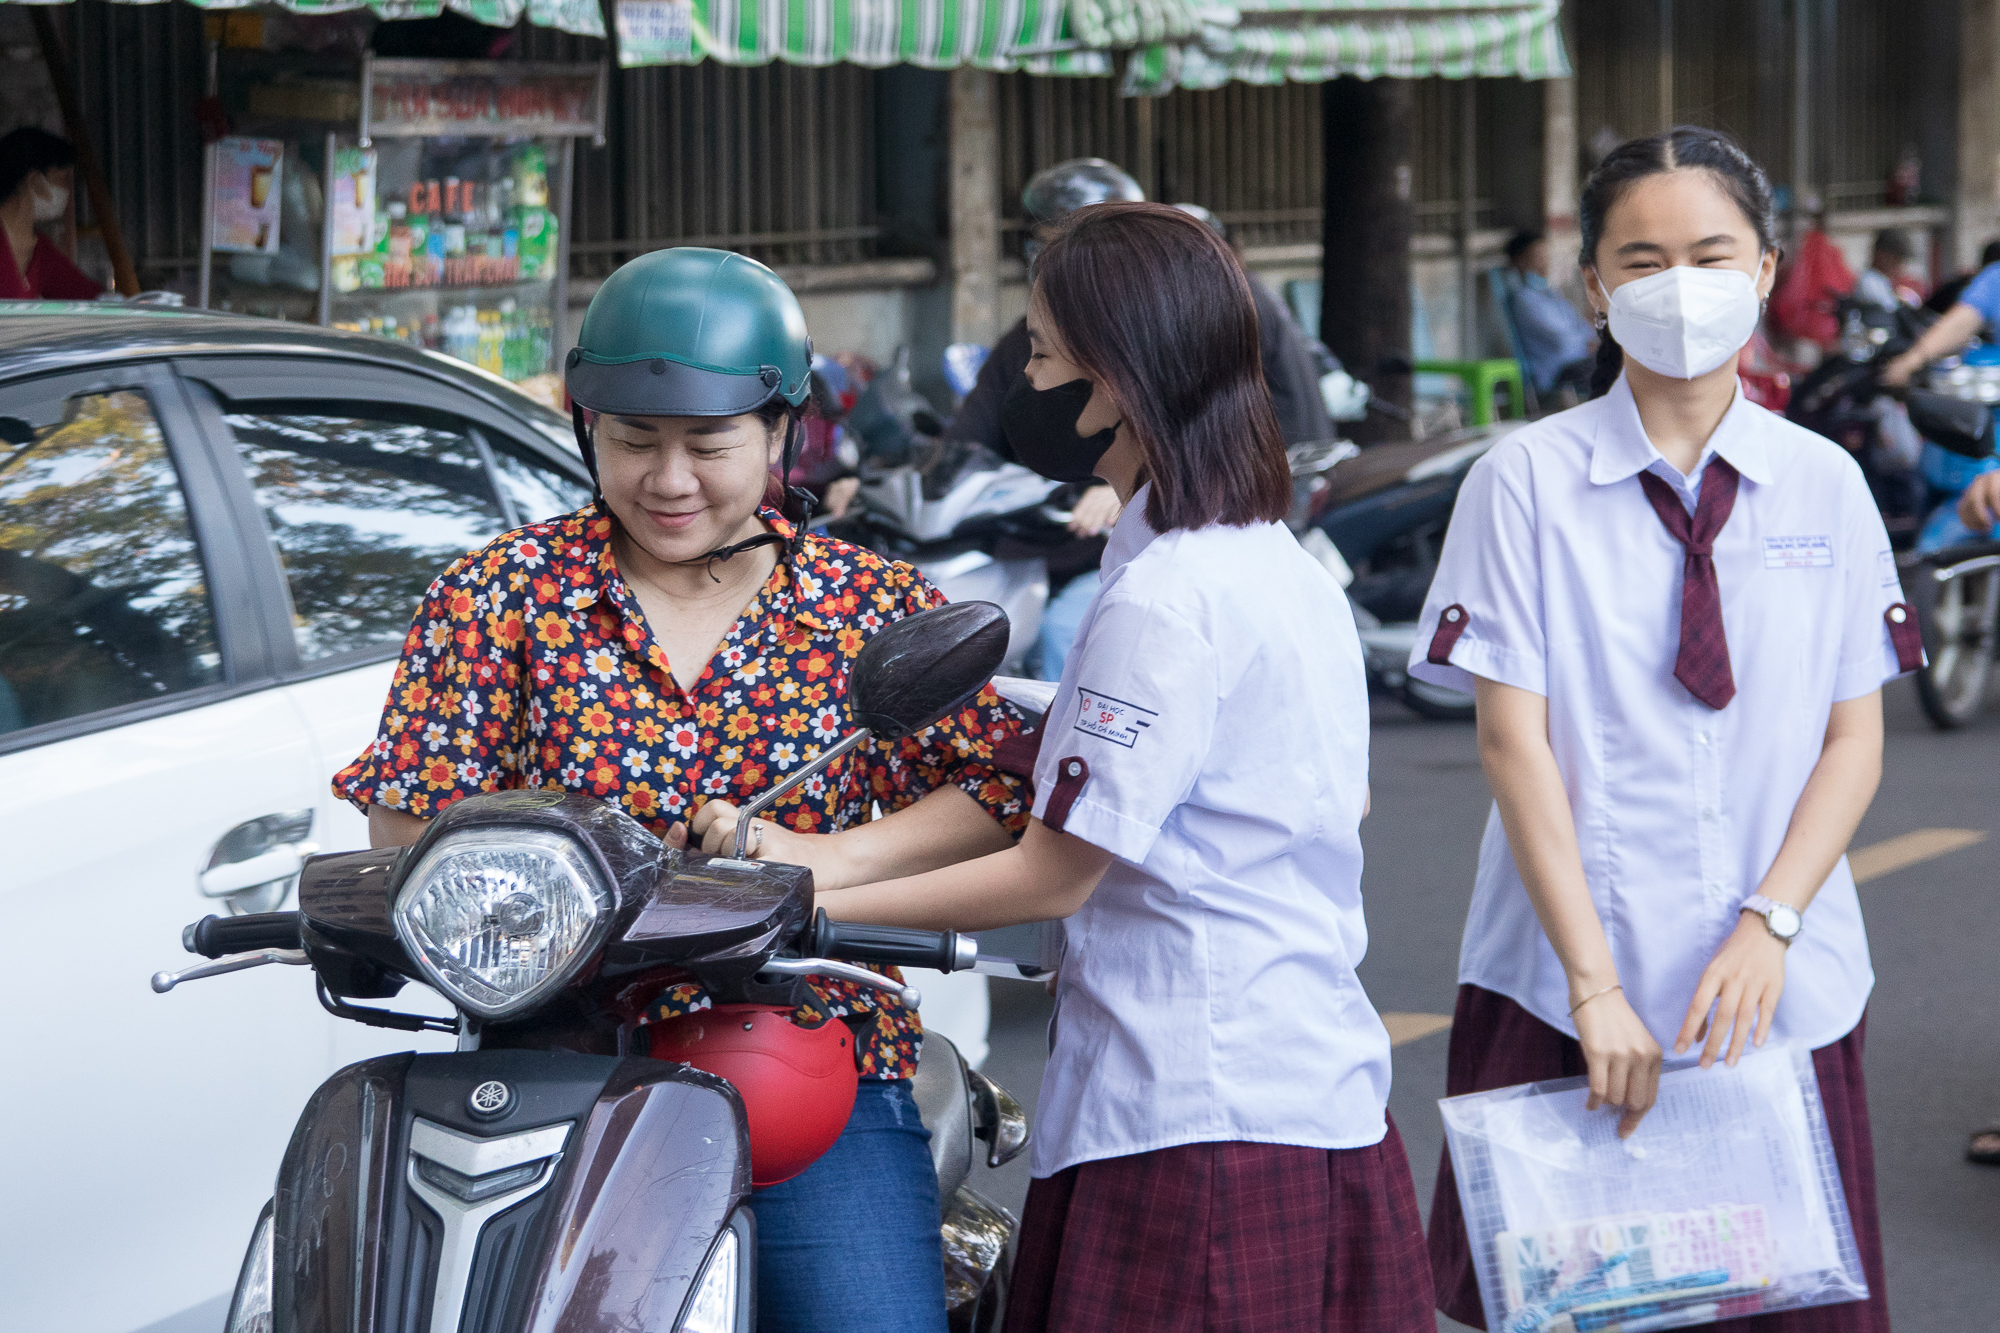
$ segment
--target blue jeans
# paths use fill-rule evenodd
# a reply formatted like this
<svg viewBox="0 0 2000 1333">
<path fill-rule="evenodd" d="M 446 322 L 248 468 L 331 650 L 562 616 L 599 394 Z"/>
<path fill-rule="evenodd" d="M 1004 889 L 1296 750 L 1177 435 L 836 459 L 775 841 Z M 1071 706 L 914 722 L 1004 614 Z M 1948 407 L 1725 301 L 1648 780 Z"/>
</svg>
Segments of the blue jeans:
<svg viewBox="0 0 2000 1333">
<path fill-rule="evenodd" d="M 754 1193 L 751 1203 L 758 1226 L 758 1333 L 946 1333 L 939 1200 L 927 1129 L 922 1126 L 909 1082 L 863 1078 L 849 1122 L 834 1146 L 800 1176 Z"/>
<path fill-rule="evenodd" d="M 1096 571 L 1087 571 L 1072 578 L 1045 608 L 1038 639 L 1030 651 L 1030 664 L 1038 679 L 1052 682 L 1060 680 L 1066 659 L 1081 627 L 1081 622 L 1100 586 L 1100 574 Z"/>
</svg>

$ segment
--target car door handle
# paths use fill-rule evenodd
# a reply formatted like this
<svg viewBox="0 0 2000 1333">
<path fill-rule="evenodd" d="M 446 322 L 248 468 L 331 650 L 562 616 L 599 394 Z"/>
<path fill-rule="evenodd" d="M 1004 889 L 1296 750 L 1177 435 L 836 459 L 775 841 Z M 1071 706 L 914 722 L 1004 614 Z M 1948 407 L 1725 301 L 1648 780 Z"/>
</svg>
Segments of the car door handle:
<svg viewBox="0 0 2000 1333">
<path fill-rule="evenodd" d="M 197 881 L 199 893 L 208 897 L 225 897 L 255 886 L 296 876 L 301 872 L 304 859 L 320 850 L 317 843 L 310 842 L 280 843 L 257 856 L 213 867 L 201 873 Z"/>
</svg>

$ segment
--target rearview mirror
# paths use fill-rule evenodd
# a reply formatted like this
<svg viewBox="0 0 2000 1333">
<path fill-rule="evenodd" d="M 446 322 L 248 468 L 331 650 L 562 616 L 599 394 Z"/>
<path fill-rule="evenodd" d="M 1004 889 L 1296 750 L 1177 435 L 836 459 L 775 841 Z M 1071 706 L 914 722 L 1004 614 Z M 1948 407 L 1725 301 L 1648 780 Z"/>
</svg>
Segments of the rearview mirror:
<svg viewBox="0 0 2000 1333">
<path fill-rule="evenodd" d="M 921 611 L 880 630 L 861 650 L 850 673 L 847 702 L 857 728 L 778 784 L 741 808 L 736 828 L 734 859 L 742 860 L 753 817 L 844 755 L 872 738 L 894 741 L 926 728 L 969 702 L 1000 667 L 1009 641 L 1009 622 L 1003 610 L 990 602 L 969 601 Z"/>
<path fill-rule="evenodd" d="M 990 602 L 968 601 L 917 612 L 881 630 L 862 648 L 850 675 L 848 703 L 855 722 L 881 740 L 895 740 L 924 729 L 968 702 L 997 671 L 1006 653 L 1010 627 L 1005 611 Z"/>
<path fill-rule="evenodd" d="M 1994 453 L 1995 435 L 1992 410 L 1984 404 L 1928 390 L 1910 389 L 1906 401 L 1910 422 L 1920 435 L 1948 451 L 1971 459 L 1982 459 Z"/>
</svg>

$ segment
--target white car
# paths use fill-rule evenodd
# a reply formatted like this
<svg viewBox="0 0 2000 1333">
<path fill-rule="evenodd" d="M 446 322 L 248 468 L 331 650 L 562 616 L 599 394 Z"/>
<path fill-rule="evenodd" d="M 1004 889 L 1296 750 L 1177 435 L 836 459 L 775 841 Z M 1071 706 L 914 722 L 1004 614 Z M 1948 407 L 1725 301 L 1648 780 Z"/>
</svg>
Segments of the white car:
<svg viewBox="0 0 2000 1333">
<path fill-rule="evenodd" d="M 299 1111 L 316 1085 L 341 1064 L 445 1040 L 361 1027 L 321 1011 L 303 971 L 276 967 L 154 995 L 149 976 L 200 961 L 181 951 L 181 928 L 204 915 L 285 907 L 302 855 L 366 846 L 364 819 L 330 792 L 329 779 L 372 738 L 409 620 L 425 587 L 455 557 L 511 527 L 576 509 L 591 492 L 566 421 L 483 371 L 385 340 L 246 318 L 0 302 L 0 909 L 8 940 L 0 990 L 8 1018 L 0 1115 L 0 1328 L 78 1333 L 212 1333 L 221 1327 L 244 1247 Z M 411 987 L 395 1006 L 448 1013 L 439 998 Z"/>
</svg>

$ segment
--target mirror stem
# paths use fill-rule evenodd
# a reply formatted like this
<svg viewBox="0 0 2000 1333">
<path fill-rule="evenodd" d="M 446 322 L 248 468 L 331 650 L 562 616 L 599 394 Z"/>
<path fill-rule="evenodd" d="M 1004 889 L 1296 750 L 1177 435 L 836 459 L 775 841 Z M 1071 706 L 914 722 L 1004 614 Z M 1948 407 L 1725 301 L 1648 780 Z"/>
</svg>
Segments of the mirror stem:
<svg viewBox="0 0 2000 1333">
<path fill-rule="evenodd" d="M 745 860 L 746 845 L 752 819 L 838 759 L 870 739 L 872 732 L 867 728 L 861 728 L 845 737 L 795 773 L 751 802 L 739 809 L 733 855 L 736 860 Z"/>
</svg>

